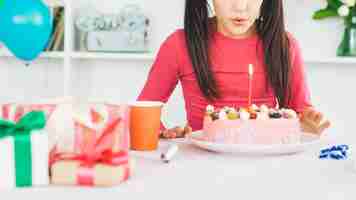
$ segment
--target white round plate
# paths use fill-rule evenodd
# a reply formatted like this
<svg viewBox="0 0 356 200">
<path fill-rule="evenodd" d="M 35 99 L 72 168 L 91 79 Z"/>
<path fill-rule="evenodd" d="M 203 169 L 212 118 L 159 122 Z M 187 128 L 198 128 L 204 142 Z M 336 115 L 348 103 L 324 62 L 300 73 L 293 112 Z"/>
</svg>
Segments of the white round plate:
<svg viewBox="0 0 356 200">
<path fill-rule="evenodd" d="M 326 141 L 326 137 L 319 137 L 315 135 L 307 134 L 302 135 L 301 142 L 297 144 L 284 144 L 264 145 L 242 144 L 226 144 L 203 141 L 196 138 L 200 135 L 204 133 L 201 130 L 193 132 L 190 138 L 190 142 L 194 145 L 203 149 L 215 152 L 226 153 L 235 153 L 252 154 L 269 155 L 273 155 L 292 154 L 304 151 L 314 147 L 317 147 Z"/>
</svg>

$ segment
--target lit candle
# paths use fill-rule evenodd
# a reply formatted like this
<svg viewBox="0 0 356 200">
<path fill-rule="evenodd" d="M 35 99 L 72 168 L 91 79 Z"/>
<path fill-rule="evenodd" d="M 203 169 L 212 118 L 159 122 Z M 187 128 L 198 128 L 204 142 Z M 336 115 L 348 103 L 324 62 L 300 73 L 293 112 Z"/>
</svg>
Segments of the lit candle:
<svg viewBox="0 0 356 200">
<path fill-rule="evenodd" d="M 253 72 L 253 65 L 251 64 L 249 64 L 249 83 L 248 88 L 249 86 L 248 102 L 248 106 L 251 106 L 252 102 L 252 85 L 253 87 L 252 83 L 254 70 Z"/>
</svg>

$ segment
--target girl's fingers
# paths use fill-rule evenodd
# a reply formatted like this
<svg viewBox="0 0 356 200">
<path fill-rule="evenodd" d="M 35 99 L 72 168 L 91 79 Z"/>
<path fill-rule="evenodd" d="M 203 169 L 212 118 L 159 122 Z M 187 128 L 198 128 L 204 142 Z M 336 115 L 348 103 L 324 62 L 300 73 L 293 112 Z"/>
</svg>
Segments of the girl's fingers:
<svg viewBox="0 0 356 200">
<path fill-rule="evenodd" d="M 174 136 L 172 131 L 169 129 L 165 130 L 162 132 L 162 137 L 166 139 L 168 139 L 172 137 L 173 136 Z"/>
<path fill-rule="evenodd" d="M 185 129 L 181 127 L 177 126 L 176 127 L 169 129 L 164 130 L 161 135 L 162 138 L 169 139 L 179 138 L 184 137 L 185 133 Z"/>
<path fill-rule="evenodd" d="M 169 131 L 165 130 L 163 132 L 162 130 L 161 137 L 162 138 L 168 138 L 168 132 Z"/>
<path fill-rule="evenodd" d="M 323 117 L 322 113 L 319 112 L 311 108 L 307 109 L 306 109 L 302 116 L 301 120 L 307 123 L 313 125 L 311 126 L 315 126 L 318 127 L 323 118 Z"/>
<path fill-rule="evenodd" d="M 187 124 L 184 129 L 184 135 L 191 135 L 192 131 L 192 128 Z"/>
<path fill-rule="evenodd" d="M 302 121 L 301 124 L 301 128 L 303 132 L 313 132 L 312 127 L 308 124 L 304 122 L 306 121 Z"/>
<path fill-rule="evenodd" d="M 304 109 L 302 113 L 301 113 L 299 117 L 301 121 L 308 121 L 306 120 L 310 119 L 310 115 L 312 114 L 312 109 L 310 108 L 306 108 L 308 109 Z"/>
<path fill-rule="evenodd" d="M 325 129 L 329 128 L 331 124 L 330 121 L 325 121 L 327 122 L 323 122 L 318 128 L 318 134 L 321 134 Z"/>
<path fill-rule="evenodd" d="M 316 117 L 317 116 L 317 112 L 315 110 L 311 109 L 310 110 L 310 111 L 307 116 L 308 119 L 314 122 L 316 122 L 314 120 Z"/>
<path fill-rule="evenodd" d="M 323 119 L 323 117 L 322 113 L 318 112 L 317 112 L 314 117 L 313 120 L 316 124 L 320 124 L 321 120 Z"/>
<path fill-rule="evenodd" d="M 172 130 L 169 134 L 169 138 L 172 139 L 176 138 L 177 137 L 177 133 L 173 131 Z"/>
<path fill-rule="evenodd" d="M 321 124 L 319 123 L 315 123 L 315 121 L 308 120 L 304 120 L 303 122 L 302 120 L 302 129 L 304 132 L 308 132 L 320 135 L 325 129 L 329 128 L 331 124 L 330 121 L 326 121 Z"/>
<path fill-rule="evenodd" d="M 305 109 L 302 113 L 302 118 L 304 119 L 308 119 L 312 111 L 312 109 L 310 108 Z"/>
<path fill-rule="evenodd" d="M 173 127 L 173 131 L 176 133 L 176 137 L 180 138 L 183 137 L 184 137 L 185 133 L 184 128 L 178 126 L 174 128 Z"/>
</svg>

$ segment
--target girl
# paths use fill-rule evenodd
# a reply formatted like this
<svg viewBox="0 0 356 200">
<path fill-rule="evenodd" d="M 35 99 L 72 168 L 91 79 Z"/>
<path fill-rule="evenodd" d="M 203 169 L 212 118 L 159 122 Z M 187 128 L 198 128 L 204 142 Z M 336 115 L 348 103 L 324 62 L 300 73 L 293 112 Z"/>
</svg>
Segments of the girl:
<svg viewBox="0 0 356 200">
<path fill-rule="evenodd" d="M 246 107 L 248 103 L 248 65 L 253 63 L 254 69 L 252 103 L 259 105 L 264 104 L 270 107 L 278 106 L 295 109 L 300 114 L 302 127 L 307 131 L 319 134 L 331 124 L 328 120 L 321 123 L 323 115 L 312 107 L 301 55 L 301 51 L 296 40 L 285 29 L 283 9 L 283 0 L 212 0 L 215 16 L 209 19 L 209 5 L 208 0 L 186 0 L 184 26 L 184 30 L 179 30 L 170 35 L 161 46 L 156 59 L 151 69 L 147 81 L 137 100 L 153 100 L 166 102 L 180 80 L 182 86 L 188 122 L 194 131 L 201 129 L 206 106 L 210 104 L 216 107 L 230 106 L 237 107 Z M 167 129 L 162 125 L 162 137 L 173 138 L 182 136 L 182 128 L 178 127 Z"/>
</svg>

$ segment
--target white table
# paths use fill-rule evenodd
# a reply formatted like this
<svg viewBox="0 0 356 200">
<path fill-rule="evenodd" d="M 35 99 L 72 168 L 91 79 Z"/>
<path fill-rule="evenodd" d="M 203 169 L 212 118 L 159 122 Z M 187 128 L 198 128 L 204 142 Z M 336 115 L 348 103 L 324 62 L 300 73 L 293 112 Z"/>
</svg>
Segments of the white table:
<svg viewBox="0 0 356 200">
<path fill-rule="evenodd" d="M 101 200 L 112 199 L 120 200 L 135 199 L 150 199 L 154 200 L 163 199 L 176 200 L 191 199 L 237 199 L 276 199 L 287 200 L 291 199 L 332 200 L 356 199 L 356 171 L 352 171 L 346 161 L 318 160 L 319 148 L 308 151 L 300 154 L 284 156 L 254 157 L 239 156 L 230 154 L 219 154 L 205 151 L 180 141 L 163 142 L 160 145 L 160 149 L 155 152 L 131 152 L 136 161 L 135 173 L 129 181 L 116 188 L 106 188 L 50 187 L 16 191 L 12 196 L 17 198 L 32 197 L 30 198 L 47 197 L 44 199 L 81 199 L 97 199 Z M 179 154 L 167 165 L 160 160 L 160 152 L 173 142 L 178 142 L 180 146 Z M 37 192 L 27 193 L 33 190 Z"/>
</svg>

